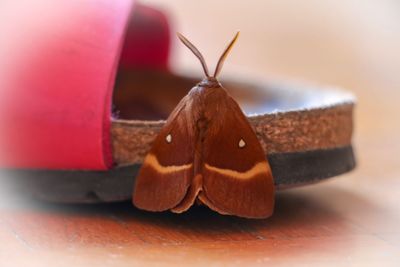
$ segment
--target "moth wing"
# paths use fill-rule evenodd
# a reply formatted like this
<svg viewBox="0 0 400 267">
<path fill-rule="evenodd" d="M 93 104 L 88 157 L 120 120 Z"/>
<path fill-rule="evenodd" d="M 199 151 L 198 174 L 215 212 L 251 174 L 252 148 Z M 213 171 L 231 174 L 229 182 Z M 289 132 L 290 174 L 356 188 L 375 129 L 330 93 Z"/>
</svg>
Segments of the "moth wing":
<svg viewBox="0 0 400 267">
<path fill-rule="evenodd" d="M 132 197 L 134 205 L 141 209 L 152 211 L 162 211 L 170 209 L 179 204 L 185 196 L 192 179 L 193 178 L 194 138 L 193 124 L 190 115 L 190 98 L 184 97 L 172 113 L 156 138 L 151 149 L 145 158 L 142 166 L 136 179 Z"/>
<path fill-rule="evenodd" d="M 238 105 L 229 95 L 226 100 L 221 103 L 215 114 L 210 114 L 213 118 L 208 127 L 203 145 L 203 164 L 202 168 L 203 182 L 203 190 L 199 196 L 200 200 L 212 209 L 224 214 L 228 214 L 251 218 L 266 218 L 273 214 L 274 200 L 274 185 L 271 170 L 265 154 L 254 131 Z"/>
</svg>

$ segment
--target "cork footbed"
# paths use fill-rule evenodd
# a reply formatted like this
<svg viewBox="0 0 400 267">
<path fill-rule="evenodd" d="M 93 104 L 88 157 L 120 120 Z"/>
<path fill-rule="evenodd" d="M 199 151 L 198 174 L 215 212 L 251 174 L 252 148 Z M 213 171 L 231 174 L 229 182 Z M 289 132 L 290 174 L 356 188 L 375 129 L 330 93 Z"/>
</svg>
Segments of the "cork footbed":
<svg viewBox="0 0 400 267">
<path fill-rule="evenodd" d="M 267 154 L 295 152 L 342 147 L 350 145 L 353 131 L 353 114 L 354 98 L 351 94 L 337 90 L 269 82 L 248 83 L 222 82 L 224 86 L 239 103 L 243 108 L 257 135 L 262 146 Z M 143 72 L 132 75 L 120 75 L 114 97 L 114 110 L 116 115 L 112 123 L 112 142 L 114 159 L 117 165 L 123 165 L 138 164 L 142 162 L 154 139 L 164 124 L 164 120 L 183 96 L 201 79 L 186 78 L 164 73 L 151 73 Z"/>
</svg>

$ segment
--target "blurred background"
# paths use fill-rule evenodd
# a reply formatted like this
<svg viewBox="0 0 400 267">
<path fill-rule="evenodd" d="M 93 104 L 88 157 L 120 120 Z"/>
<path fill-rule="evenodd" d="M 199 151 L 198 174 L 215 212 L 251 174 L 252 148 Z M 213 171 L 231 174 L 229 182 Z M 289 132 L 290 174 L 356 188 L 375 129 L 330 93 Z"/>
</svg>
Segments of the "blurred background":
<svg viewBox="0 0 400 267">
<path fill-rule="evenodd" d="M 326 266 L 400 266 L 400 209 L 399 205 L 400 179 L 400 118 L 400 0 L 300 0 L 196 1 L 174 0 L 141 0 L 144 4 L 156 7 L 168 15 L 173 31 L 179 31 L 189 38 L 204 55 L 212 70 L 222 51 L 237 30 L 241 31 L 240 38 L 224 66 L 221 77 L 250 73 L 269 79 L 288 79 L 341 87 L 354 93 L 358 99 L 355 116 L 354 145 L 358 163 L 357 170 L 318 185 L 286 191 L 278 195 L 277 211 L 272 219 L 264 223 L 225 218 L 203 210 L 178 217 L 169 214 L 155 215 L 132 210 L 131 204 L 79 207 L 46 205 L 35 209 L 0 207 L 0 266 L 7 266 L 48 266 L 63 265 L 86 266 L 95 264 L 114 266 L 142 266 L 166 264 L 195 265 L 203 266 L 207 264 L 223 265 Z M 178 73 L 203 74 L 200 65 L 190 52 L 173 37 L 171 67 Z M 134 238 L 129 235 L 136 231 L 140 234 Z"/>
<path fill-rule="evenodd" d="M 311 81 L 343 87 L 352 91 L 359 97 L 357 129 L 361 130 L 367 127 L 369 131 L 390 134 L 394 127 L 399 127 L 399 122 L 387 126 L 381 116 L 394 116 L 398 110 L 397 100 L 387 96 L 400 89 L 400 2 L 395 0 L 372 1 L 366 0 L 334 1 L 327 0 L 279 1 L 190 1 L 177 0 L 167 1 L 148 0 L 143 2 L 160 7 L 172 15 L 171 19 L 174 29 L 187 35 L 203 52 L 211 68 L 215 65 L 219 55 L 236 30 L 241 30 L 241 37 L 229 59 L 229 63 L 224 66 L 224 74 L 239 66 L 265 76 L 283 77 Z M 199 72 L 199 65 L 175 39 L 173 65 L 179 71 L 190 69 Z M 361 116 L 364 112 L 368 112 L 368 116 Z M 369 126 L 373 120 L 374 128 Z M 382 102 L 387 104 L 377 105 Z"/>
</svg>

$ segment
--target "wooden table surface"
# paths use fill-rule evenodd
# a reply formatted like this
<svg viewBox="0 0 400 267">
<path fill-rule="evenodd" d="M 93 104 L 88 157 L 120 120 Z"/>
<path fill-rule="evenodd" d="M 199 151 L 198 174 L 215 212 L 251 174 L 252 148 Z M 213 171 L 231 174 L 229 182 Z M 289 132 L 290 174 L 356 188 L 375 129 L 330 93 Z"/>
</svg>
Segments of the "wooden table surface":
<svg viewBox="0 0 400 267">
<path fill-rule="evenodd" d="M 146 2 L 161 5 L 173 15 L 175 27 L 188 36 L 204 53 L 210 64 L 214 64 L 220 52 L 236 29 L 242 29 L 242 36 L 225 65 L 222 75 L 232 73 L 236 66 L 270 77 L 289 77 L 346 87 L 358 96 L 354 142 L 358 160 L 358 168 L 353 172 L 316 185 L 278 193 L 275 215 L 269 220 L 250 220 L 221 216 L 205 208 L 197 207 L 182 215 L 168 213 L 156 214 L 138 211 L 128 203 L 87 206 L 57 205 L 23 200 L 3 195 L 0 200 L 0 266 L 146 266 L 157 265 L 222 266 L 226 265 L 295 266 L 400 266 L 400 163 L 399 120 L 400 75 L 400 5 L 395 1 L 212 1 L 151 0 Z M 183 47 L 177 45 L 174 51 L 174 65 L 178 71 L 191 69 L 200 73 L 200 65 Z"/>
</svg>

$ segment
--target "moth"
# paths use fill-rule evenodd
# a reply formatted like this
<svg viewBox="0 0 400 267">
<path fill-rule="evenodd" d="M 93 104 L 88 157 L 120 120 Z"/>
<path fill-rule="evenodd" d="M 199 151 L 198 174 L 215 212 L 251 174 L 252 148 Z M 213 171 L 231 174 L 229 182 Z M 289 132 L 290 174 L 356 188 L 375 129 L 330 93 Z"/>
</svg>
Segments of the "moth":
<svg viewBox="0 0 400 267">
<path fill-rule="evenodd" d="M 252 218 L 266 218 L 272 215 L 274 206 L 274 185 L 272 173 L 264 152 L 255 134 L 246 117 L 239 106 L 217 79 L 227 56 L 239 36 L 239 31 L 223 52 L 218 62 L 213 76 L 210 76 L 204 57 L 192 43 L 182 35 L 178 33 L 179 38 L 185 46 L 189 48 L 200 61 L 206 77 L 194 87 L 190 91 L 180 102 L 173 111 L 153 143 L 151 149 L 145 158 L 135 182 L 132 199 L 135 206 L 141 209 L 151 211 L 161 211 L 170 210 L 176 213 L 181 213 L 189 209 L 195 202 L 206 205 L 211 209 L 221 214 Z"/>
</svg>

